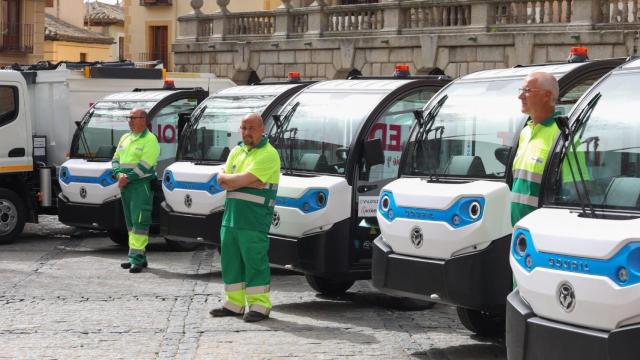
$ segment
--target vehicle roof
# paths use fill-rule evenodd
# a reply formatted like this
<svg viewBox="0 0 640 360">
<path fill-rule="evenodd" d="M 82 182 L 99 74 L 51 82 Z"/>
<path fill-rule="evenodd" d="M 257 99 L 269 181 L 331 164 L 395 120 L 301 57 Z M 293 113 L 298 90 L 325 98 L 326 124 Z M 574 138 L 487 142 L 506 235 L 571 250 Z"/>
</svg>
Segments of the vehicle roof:
<svg viewBox="0 0 640 360">
<path fill-rule="evenodd" d="M 304 89 L 303 92 L 377 92 L 388 93 L 410 82 L 419 81 L 415 79 L 378 79 L 356 80 L 334 80 L 322 81 L 312 85 Z"/>
<path fill-rule="evenodd" d="M 258 84 L 254 85 L 244 85 L 232 87 L 224 89 L 217 93 L 213 95 L 213 97 L 230 96 L 264 95 L 278 95 L 288 90 L 301 85 L 301 83 L 290 83 L 286 84 L 276 84 L 262 85 Z"/>
<path fill-rule="evenodd" d="M 574 63 L 552 64 L 544 65 L 546 64 L 509 68 L 488 70 L 480 71 L 463 76 L 457 81 L 472 81 L 496 79 L 521 78 L 525 77 L 530 74 L 537 71 L 542 71 L 550 73 L 557 77 L 561 76 L 587 63 Z"/>
<path fill-rule="evenodd" d="M 632 60 L 620 66 L 618 69 L 617 69 L 613 71 L 628 70 L 636 70 L 640 69 L 640 58 L 634 60 Z"/>
<path fill-rule="evenodd" d="M 156 90 L 152 91 L 126 92 L 114 93 L 107 96 L 99 101 L 159 101 L 172 94 L 176 93 L 176 90 Z"/>
</svg>

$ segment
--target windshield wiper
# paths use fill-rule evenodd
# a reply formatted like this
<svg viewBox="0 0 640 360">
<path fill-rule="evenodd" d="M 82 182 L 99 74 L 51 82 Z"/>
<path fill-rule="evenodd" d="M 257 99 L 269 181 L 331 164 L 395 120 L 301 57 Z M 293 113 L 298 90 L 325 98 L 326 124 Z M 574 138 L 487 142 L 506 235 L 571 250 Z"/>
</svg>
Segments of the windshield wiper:
<svg viewBox="0 0 640 360">
<path fill-rule="evenodd" d="M 577 117 L 573 124 L 569 125 L 567 117 L 557 117 L 556 121 L 565 142 L 562 147 L 560 157 L 561 161 L 558 167 L 562 167 L 562 159 L 566 158 L 568 162 L 568 166 L 581 208 L 583 216 L 590 216 L 596 219 L 596 214 L 592 203 L 590 197 L 586 182 L 580 164 L 574 138 L 574 134 L 586 124 L 598 102 L 602 97 L 601 93 L 597 93 L 589 102 Z M 578 170 L 574 171 L 572 163 L 567 154 L 569 148 Z M 580 186 L 582 189 L 583 194 L 581 194 Z M 587 207 L 589 210 L 589 214 L 587 214 Z M 578 175 L 576 179 L 576 171 Z"/>
<path fill-rule="evenodd" d="M 291 118 L 297 109 L 300 103 L 296 102 L 282 118 L 278 115 L 273 115 L 275 127 L 271 129 L 271 133 L 275 129 L 275 134 L 269 134 L 269 136 L 279 153 L 282 161 L 283 161 L 285 169 L 289 168 L 289 172 L 293 172 L 293 141 L 298 130 L 297 128 L 288 129 Z M 288 152 L 289 158 L 287 162 L 286 156 L 287 154 L 284 144 L 285 134 L 290 133 Z M 282 151 L 284 150 L 284 157 Z"/>
<path fill-rule="evenodd" d="M 95 112 L 91 111 L 90 110 L 83 118 L 80 122 L 76 122 L 76 125 L 80 134 L 80 141 L 85 150 L 84 158 L 88 158 L 89 161 L 94 161 L 95 159 L 91 152 L 86 136 L 84 132 L 85 127 L 88 120 L 93 114 Z"/>
<path fill-rule="evenodd" d="M 438 137 L 438 130 L 440 133 L 440 137 L 442 137 L 445 127 L 441 126 L 434 127 L 435 120 L 444 103 L 448 100 L 448 95 L 444 95 L 429 111 L 422 121 L 420 121 L 420 117 L 417 117 L 419 127 L 415 139 L 416 155 L 418 146 L 423 146 L 424 140 L 428 140 L 428 136 L 432 131 L 435 134 L 434 141 L 436 141 Z M 435 165 L 437 162 L 433 160 L 433 166 L 429 165 L 429 159 L 424 159 L 427 163 L 427 169 L 430 182 L 435 178 L 436 182 L 440 182 Z M 427 158 L 429 155 L 427 146 L 427 154 L 424 154 Z M 439 157 L 441 154 L 434 154 Z"/>
</svg>

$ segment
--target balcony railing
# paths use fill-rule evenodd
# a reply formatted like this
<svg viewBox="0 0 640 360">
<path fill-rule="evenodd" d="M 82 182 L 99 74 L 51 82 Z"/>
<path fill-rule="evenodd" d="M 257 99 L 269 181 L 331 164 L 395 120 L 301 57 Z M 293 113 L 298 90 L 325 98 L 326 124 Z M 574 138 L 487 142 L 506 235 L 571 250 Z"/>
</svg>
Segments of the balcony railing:
<svg viewBox="0 0 640 360">
<path fill-rule="evenodd" d="M 171 6 L 172 4 L 172 0 L 139 0 L 140 7 L 141 6 Z"/>
<path fill-rule="evenodd" d="M 34 35 L 34 24 L 6 23 L 0 22 L 0 28 L 1 32 L 0 37 L 0 51 L 10 51 L 28 53 L 33 53 Z"/>
<path fill-rule="evenodd" d="M 189 15 L 180 17 L 179 41 L 242 40 L 282 38 L 333 37 L 371 36 L 425 33 L 526 31 L 540 30 L 567 31 L 568 27 L 589 27 L 595 30 L 612 26 L 634 28 L 640 23 L 639 0 L 404 0 L 398 1 L 356 5 L 324 6 L 313 6 L 297 8 L 284 8 L 268 11 L 233 13 L 226 11 L 205 15 Z"/>
</svg>

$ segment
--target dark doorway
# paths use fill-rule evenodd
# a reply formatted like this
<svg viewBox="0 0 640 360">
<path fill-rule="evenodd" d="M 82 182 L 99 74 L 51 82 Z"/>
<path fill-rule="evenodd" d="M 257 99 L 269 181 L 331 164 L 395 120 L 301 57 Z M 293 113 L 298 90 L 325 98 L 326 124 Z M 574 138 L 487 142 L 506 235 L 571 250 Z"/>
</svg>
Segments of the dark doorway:
<svg viewBox="0 0 640 360">
<path fill-rule="evenodd" d="M 1 0 L 1 10 L 2 16 L 0 19 L 0 27 L 2 30 L 2 48 L 8 50 L 20 50 L 20 36 L 21 32 L 20 9 L 20 0 Z"/>
<path fill-rule="evenodd" d="M 163 62 L 165 68 L 168 69 L 170 68 L 169 64 L 168 55 L 168 26 L 151 26 L 150 29 L 151 36 L 150 49 L 149 60 L 159 60 Z"/>
</svg>

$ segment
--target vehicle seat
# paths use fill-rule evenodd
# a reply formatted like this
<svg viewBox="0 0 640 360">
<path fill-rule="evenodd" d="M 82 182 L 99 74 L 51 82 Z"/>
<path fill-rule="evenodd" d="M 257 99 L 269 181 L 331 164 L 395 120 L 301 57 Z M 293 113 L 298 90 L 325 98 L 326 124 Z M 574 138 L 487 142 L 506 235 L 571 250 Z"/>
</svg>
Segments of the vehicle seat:
<svg viewBox="0 0 640 360">
<path fill-rule="evenodd" d="M 486 172 L 482 161 L 479 156 L 469 156 L 460 155 L 456 156 L 452 156 L 448 168 L 448 173 L 452 175 L 459 175 L 475 177 L 485 176 Z"/>
<path fill-rule="evenodd" d="M 115 146 L 107 145 L 103 146 L 100 146 L 96 152 L 95 158 L 112 158 L 115 152 L 116 148 Z"/>
<path fill-rule="evenodd" d="M 614 177 L 611 181 L 605 193 L 604 203 L 605 205 L 629 207 L 637 207 L 640 202 L 640 178 L 634 177 Z"/>
<path fill-rule="evenodd" d="M 207 153 L 207 159 L 211 160 L 215 160 L 226 161 L 230 151 L 228 147 L 212 147 L 214 146 L 210 147 Z"/>
</svg>

